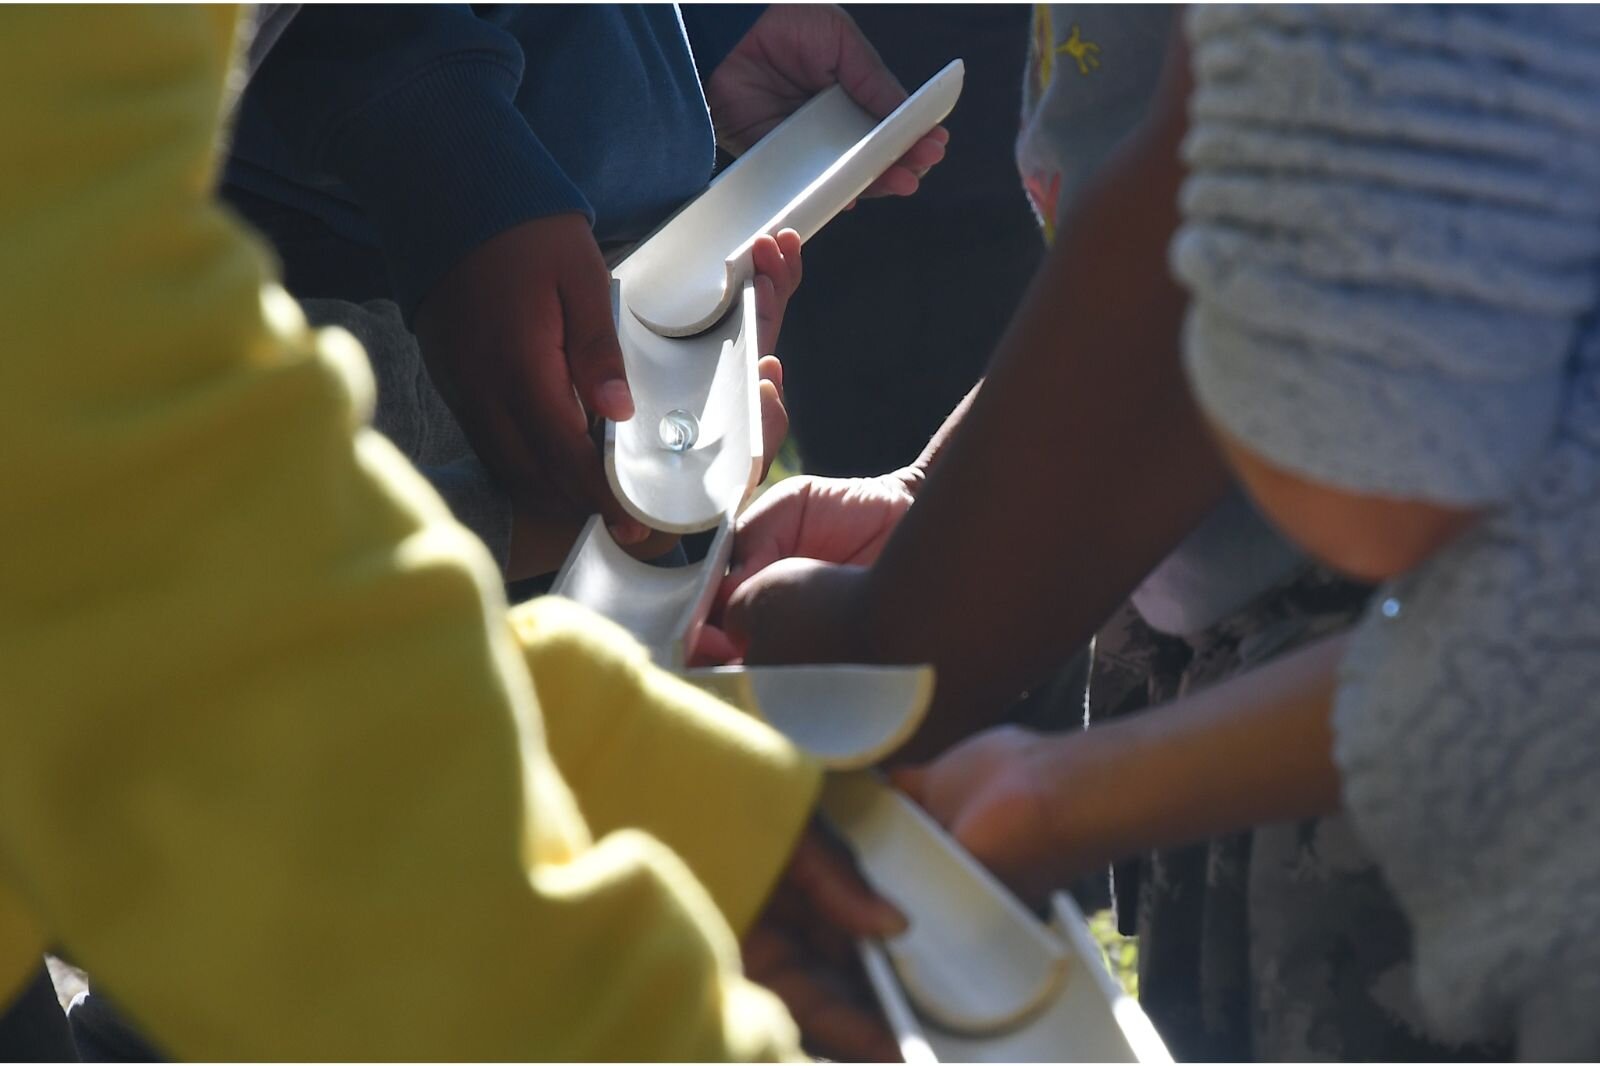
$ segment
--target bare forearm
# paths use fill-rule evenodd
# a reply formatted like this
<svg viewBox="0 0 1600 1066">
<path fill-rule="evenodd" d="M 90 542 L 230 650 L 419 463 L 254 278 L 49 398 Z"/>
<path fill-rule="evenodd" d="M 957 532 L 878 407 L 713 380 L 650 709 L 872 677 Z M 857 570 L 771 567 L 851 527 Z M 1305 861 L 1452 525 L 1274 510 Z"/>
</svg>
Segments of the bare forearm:
<svg viewBox="0 0 1600 1066">
<path fill-rule="evenodd" d="M 1339 777 L 1333 762 L 1329 716 L 1346 637 L 1338 636 L 1314 643 L 1259 669 L 1166 706 L 1046 743 L 1044 772 L 1052 782 L 1055 847 L 1081 870 L 1156 847 L 1182 844 L 1261 823 L 1331 813 L 1340 807 Z"/>
<path fill-rule="evenodd" d="M 938 463 L 868 579 L 863 619 L 877 659 L 933 662 L 940 678 L 934 711 L 920 741 L 926 751 L 983 725 L 1088 635 L 1221 496 L 1228 481 L 1188 391 L 1178 356 L 1178 335 L 1185 299 L 1166 269 L 1166 247 L 1177 222 L 1177 191 L 1182 172 L 1176 153 L 1183 126 L 1182 89 L 1174 89 L 1175 101 L 1086 198 L 1027 295 L 964 419 L 938 454 Z"/>
</svg>

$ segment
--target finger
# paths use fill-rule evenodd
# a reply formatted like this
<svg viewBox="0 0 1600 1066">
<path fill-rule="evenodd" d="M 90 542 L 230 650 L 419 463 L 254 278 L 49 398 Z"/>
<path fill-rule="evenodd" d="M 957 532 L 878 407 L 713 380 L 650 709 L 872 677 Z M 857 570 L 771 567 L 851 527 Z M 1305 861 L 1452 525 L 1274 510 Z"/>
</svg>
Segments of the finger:
<svg viewBox="0 0 1600 1066">
<path fill-rule="evenodd" d="M 896 162 L 913 170 L 917 176 L 921 177 L 944 159 L 946 154 L 945 142 L 926 136 Z"/>
<path fill-rule="evenodd" d="M 909 922 L 899 910 L 868 886 L 848 857 L 828 844 L 816 832 L 808 832 L 801 839 L 791 860 L 788 879 L 809 902 L 820 919 L 855 936 L 880 938 L 898 935 L 909 927 Z"/>
<path fill-rule="evenodd" d="M 516 362 L 517 372 L 494 407 L 499 413 L 491 416 L 509 422 L 509 430 L 521 438 L 525 452 L 536 459 L 568 509 L 582 515 L 601 513 L 619 544 L 634 544 L 650 535 L 646 526 L 627 515 L 613 494 L 605 476 L 600 452 L 589 433 L 589 422 L 572 374 L 572 354 L 555 347 L 571 336 L 568 324 L 573 312 L 563 290 L 561 294 L 562 335 L 536 334 Z M 608 316 L 603 324 L 616 345 Z M 509 432 L 503 425 L 496 432 Z"/>
<path fill-rule="evenodd" d="M 757 323 L 757 353 L 770 353 L 775 350 L 785 308 L 785 301 L 778 295 L 775 284 L 770 276 L 758 274 L 753 280 L 754 285 Z"/>
<path fill-rule="evenodd" d="M 730 571 L 730 579 L 738 574 L 739 580 L 723 606 L 722 626 L 734 642 L 744 649 L 748 658 L 758 630 L 764 635 L 771 631 L 771 620 L 786 615 L 786 601 L 792 599 L 792 575 L 788 572 L 804 560 L 793 559 L 785 552 L 775 550 L 772 542 L 758 545 L 759 555 L 750 555 L 740 570 Z"/>
<path fill-rule="evenodd" d="M 763 537 L 760 543 L 752 547 L 744 560 L 732 566 L 719 584 L 713 605 L 713 615 L 721 619 L 726 633 L 743 654 L 747 650 L 748 633 L 744 629 L 729 622 L 730 606 L 744 584 L 784 556 L 776 540 Z"/>
<path fill-rule="evenodd" d="M 688 666 L 692 668 L 712 667 L 725 665 L 740 656 L 740 650 L 720 627 L 709 624 L 702 624 L 689 657 Z"/>
<path fill-rule="evenodd" d="M 550 478 L 564 499 L 583 514 L 600 513 L 617 544 L 626 546 L 640 543 L 651 535 L 651 529 L 626 513 L 616 498 L 605 475 L 602 457 L 586 430 L 576 433 L 546 424 L 535 414 L 530 425 L 523 421 L 524 437 L 533 453 L 545 456 Z"/>
<path fill-rule="evenodd" d="M 730 569 L 720 584 L 714 600 L 714 613 L 720 618 L 734 592 L 747 580 L 773 563 L 792 554 L 798 541 L 799 523 L 805 508 L 805 498 L 809 491 L 809 480 L 794 479 L 765 493 L 740 520 L 730 556 Z M 738 643 L 740 635 L 730 634 Z"/>
<path fill-rule="evenodd" d="M 793 966 L 798 955 L 798 948 L 787 935 L 763 922 L 753 927 L 741 942 L 741 953 L 745 972 L 752 980 L 761 981 L 766 977 Z"/>
<path fill-rule="evenodd" d="M 838 30 L 838 81 L 853 100 L 874 117 L 883 118 L 909 98 L 907 91 L 888 69 L 877 52 L 867 40 L 853 20 L 841 14 L 843 21 Z"/>
<path fill-rule="evenodd" d="M 789 426 L 788 417 L 777 388 L 771 381 L 763 380 L 758 384 L 764 454 L 762 480 L 766 479 L 775 458 L 784 444 Z"/>
<path fill-rule="evenodd" d="M 774 292 L 780 301 L 786 301 L 792 291 L 790 266 L 776 238 L 767 234 L 761 234 L 756 238 L 752 248 L 752 266 L 757 278 L 767 278 L 772 284 Z"/>
<path fill-rule="evenodd" d="M 682 538 L 679 534 L 651 529 L 647 529 L 647 534 L 641 541 L 623 544 L 629 556 L 643 562 L 652 562 L 664 556 L 679 544 Z"/>
<path fill-rule="evenodd" d="M 917 190 L 921 178 L 944 158 L 946 139 L 935 138 L 931 133 L 923 138 L 898 160 L 862 194 L 868 197 L 891 195 L 913 195 Z"/>
<path fill-rule="evenodd" d="M 769 544 L 763 545 L 760 555 L 754 556 L 744 565 L 730 570 L 719 587 L 720 615 L 723 629 L 732 641 L 748 656 L 751 638 L 751 627 L 761 613 L 759 603 L 752 607 L 751 581 L 783 557 Z"/>
<path fill-rule="evenodd" d="M 613 317 L 610 277 L 596 248 L 594 261 L 586 260 L 560 281 L 560 290 L 563 312 L 563 336 L 567 365 L 579 398 L 586 410 L 613 421 L 625 421 L 633 416 L 635 410 Z"/>
<path fill-rule="evenodd" d="M 762 983 L 781 999 L 794 1017 L 807 1047 L 832 1059 L 848 1061 L 890 1062 L 899 1060 L 898 1047 L 881 1019 L 872 1011 L 849 1001 L 811 973 L 796 967 L 789 967 L 773 974 Z"/>
<path fill-rule="evenodd" d="M 503 402 L 496 401 L 484 404 L 467 435 L 470 443 L 501 480 L 519 510 L 555 518 L 564 517 L 581 518 L 588 510 L 581 501 L 572 499 L 555 478 L 549 460 L 522 430 L 522 423 L 507 410 Z"/>
<path fill-rule="evenodd" d="M 783 366 L 780 359 L 772 355 L 768 355 L 760 358 L 757 365 L 759 379 L 772 384 L 778 393 L 780 401 L 784 398 L 783 384 L 784 380 Z"/>
<path fill-rule="evenodd" d="M 913 196 L 921 183 L 913 171 L 897 164 L 886 171 L 870 186 L 862 194 L 862 198 L 873 198 L 891 196 Z"/>
<path fill-rule="evenodd" d="M 474 418 L 457 420 L 474 452 L 480 456 L 494 479 L 511 497 L 518 510 L 555 519 L 568 518 L 582 520 L 582 509 L 573 505 L 555 485 L 544 466 L 529 448 L 515 422 L 506 415 L 499 401 L 475 405 Z"/>
<path fill-rule="evenodd" d="M 900 790 L 920 806 L 926 808 L 927 767 L 923 766 L 906 766 L 893 769 L 888 774 L 891 785 Z"/>
<path fill-rule="evenodd" d="M 798 927 L 803 936 L 803 943 L 811 954 L 833 966 L 845 969 L 853 968 L 858 962 L 858 938 L 837 926 L 821 921 L 809 920 L 801 923 Z"/>
<path fill-rule="evenodd" d="M 803 242 L 798 232 L 792 229 L 783 229 L 774 237 L 789 271 L 788 279 L 790 296 L 798 289 L 803 277 L 803 256 L 802 252 Z"/>
</svg>

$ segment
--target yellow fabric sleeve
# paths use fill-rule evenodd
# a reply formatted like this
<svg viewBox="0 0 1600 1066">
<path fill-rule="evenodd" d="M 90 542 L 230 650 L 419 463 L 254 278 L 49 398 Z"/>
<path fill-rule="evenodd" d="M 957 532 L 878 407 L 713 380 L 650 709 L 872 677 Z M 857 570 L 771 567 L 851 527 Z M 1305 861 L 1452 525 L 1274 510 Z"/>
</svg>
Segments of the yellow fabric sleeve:
<svg viewBox="0 0 1600 1066">
<path fill-rule="evenodd" d="M 0 310 L 0 550 L 6 560 L 0 595 L 0 883 L 25 911 L 0 943 L 2 977 L 46 935 L 65 946 L 169 1054 L 198 1059 L 758 1059 L 795 1055 L 795 1033 L 779 1003 L 739 977 L 735 940 L 711 898 L 671 850 L 627 824 L 623 796 L 593 800 L 604 835 L 594 841 L 547 751 L 538 705 L 488 557 L 395 451 L 360 423 L 372 386 L 358 347 L 344 334 L 312 335 L 270 278 L 263 253 L 213 203 L 214 151 L 235 13 L 211 7 L 0 8 Z M 575 610 L 528 644 L 536 669 L 574 670 L 610 636 Z M 815 784 L 812 771 L 793 758 L 764 760 L 770 791 L 799 813 Z M 657 684 L 641 666 L 633 715 L 645 720 Z M 548 698 L 605 699 L 605 691 L 551 682 Z M 618 712 L 578 702 L 544 708 L 553 718 Z M 627 787 L 596 752 L 584 773 Z M 724 809 L 703 810 L 705 840 L 717 837 Z"/>
<path fill-rule="evenodd" d="M 634 825 L 669 845 L 708 888 L 734 930 L 744 931 L 770 890 L 771 878 L 752 875 L 752 871 L 777 871 L 794 846 L 795 832 L 813 806 L 815 790 L 795 787 L 802 774 L 817 780 L 821 771 L 806 766 L 795 749 L 766 726 L 650 664 L 645 649 L 622 630 L 561 598 L 545 597 L 516 608 L 511 617 L 525 649 L 540 704 L 545 707 L 583 706 L 590 713 L 547 715 L 546 736 L 558 769 L 576 794 L 583 816 L 596 834 Z"/>
<path fill-rule="evenodd" d="M 39 964 L 46 945 L 43 937 L 25 904 L 0 884 L 0 1011 L 22 992 Z"/>
</svg>

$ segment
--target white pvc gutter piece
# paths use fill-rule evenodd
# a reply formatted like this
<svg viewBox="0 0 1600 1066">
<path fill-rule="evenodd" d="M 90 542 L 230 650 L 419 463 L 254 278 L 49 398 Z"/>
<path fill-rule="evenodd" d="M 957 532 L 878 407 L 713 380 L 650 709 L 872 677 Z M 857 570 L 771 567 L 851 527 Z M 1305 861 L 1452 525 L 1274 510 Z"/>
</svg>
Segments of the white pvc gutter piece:
<svg viewBox="0 0 1600 1066">
<path fill-rule="evenodd" d="M 751 247 L 757 235 L 791 227 L 808 239 L 949 112 L 960 92 L 963 68 L 956 60 L 877 125 L 838 88 L 822 94 L 763 139 L 617 267 L 613 274 L 613 309 L 637 415 L 606 428 L 607 474 L 625 510 L 653 528 L 681 533 L 717 528 L 707 558 L 689 567 L 659 568 L 637 561 L 615 544 L 597 516 L 587 524 L 552 588 L 619 623 L 641 640 L 656 663 L 766 721 L 836 772 L 869 766 L 894 752 L 921 723 L 933 690 L 930 667 L 821 666 L 688 670 L 687 659 L 728 565 L 734 516 L 755 487 L 762 460 Z M 831 774 L 821 803 L 827 816 L 854 848 L 866 876 L 910 916 L 911 930 L 884 944 L 861 944 L 862 960 L 907 1061 L 1172 1061 L 1148 1020 L 1112 979 L 1075 905 L 1058 895 L 1052 927 L 1042 924 L 912 802 L 867 772 Z"/>
<path fill-rule="evenodd" d="M 756 364 L 758 359 L 751 251 L 756 237 L 792 227 L 805 241 L 823 227 L 949 113 L 960 94 L 965 67 L 956 59 L 879 123 L 836 86 L 810 101 L 733 163 L 701 194 L 660 227 L 613 270 L 614 316 L 636 414 L 626 422 L 607 424 L 605 447 L 607 475 L 624 510 L 651 528 L 688 534 L 713 527 L 730 508 L 737 509 L 755 488 L 763 457 Z M 663 433 L 682 437 L 673 426 L 690 426 L 687 446 L 665 447 Z"/>
<path fill-rule="evenodd" d="M 964 78 L 964 63 L 955 59 L 881 121 L 872 118 L 838 85 L 816 96 L 730 165 L 703 193 L 672 217 L 614 270 L 627 304 L 640 321 L 662 336 L 688 336 L 707 330 L 727 313 L 741 287 L 752 278 L 751 249 L 756 236 L 793 228 L 806 241 L 862 193 L 950 112 L 959 97 Z"/>
<path fill-rule="evenodd" d="M 899 938 L 860 946 L 865 970 L 906 1062 L 1172 1062 L 1171 1056 L 1143 1011 L 1117 984 L 1077 905 L 1064 892 L 1053 895 L 1051 924 L 1041 923 L 909 800 L 868 773 L 830 776 L 821 803 L 830 823 L 853 848 L 869 880 L 908 915 L 912 927 Z"/>
<path fill-rule="evenodd" d="M 688 660 L 727 565 L 732 540 L 733 516 L 724 517 L 702 562 L 678 567 L 656 567 L 633 558 L 614 542 L 599 516 L 592 516 L 556 577 L 550 593 L 573 599 L 623 627 L 644 645 L 655 663 L 772 726 L 830 770 L 858 769 L 881 761 L 909 739 L 923 719 L 933 692 L 932 669 L 926 666 L 827 665 L 687 669 Z"/>
</svg>

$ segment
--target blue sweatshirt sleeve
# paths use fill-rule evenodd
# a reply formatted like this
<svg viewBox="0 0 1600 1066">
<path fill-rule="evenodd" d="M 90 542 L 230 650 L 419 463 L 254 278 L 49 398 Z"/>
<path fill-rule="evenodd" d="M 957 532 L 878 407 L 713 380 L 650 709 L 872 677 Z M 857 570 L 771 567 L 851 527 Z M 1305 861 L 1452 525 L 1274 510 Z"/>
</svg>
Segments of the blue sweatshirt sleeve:
<svg viewBox="0 0 1600 1066">
<path fill-rule="evenodd" d="M 307 5 L 299 12 L 253 80 L 247 101 L 288 145 L 297 167 L 334 177 L 349 189 L 376 230 L 407 318 L 440 277 L 466 253 L 489 238 L 527 219 L 577 211 L 594 220 L 591 206 L 529 126 L 514 102 L 526 61 L 516 38 L 463 5 Z"/>
<path fill-rule="evenodd" d="M 749 30 L 769 5 L 762 4 L 688 4 L 680 6 L 681 18 L 693 52 L 696 68 L 702 82 L 706 81 Z"/>
</svg>

